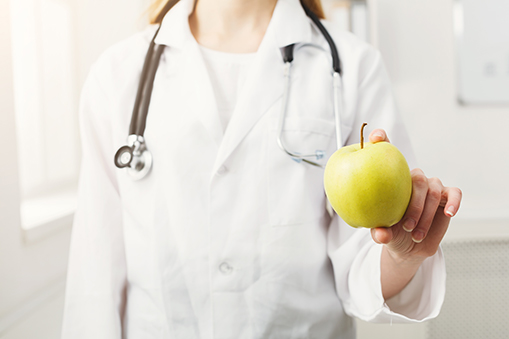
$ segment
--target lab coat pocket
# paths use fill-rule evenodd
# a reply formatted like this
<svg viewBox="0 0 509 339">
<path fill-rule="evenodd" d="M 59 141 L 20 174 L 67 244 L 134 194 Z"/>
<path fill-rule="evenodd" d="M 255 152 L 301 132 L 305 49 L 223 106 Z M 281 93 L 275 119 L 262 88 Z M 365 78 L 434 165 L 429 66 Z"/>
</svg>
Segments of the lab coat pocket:
<svg viewBox="0 0 509 339">
<path fill-rule="evenodd" d="M 280 148 L 277 141 L 278 134 L 277 127 L 277 121 L 273 121 L 268 136 L 267 168 L 268 172 L 268 201 L 269 223 L 273 226 L 294 225 L 308 223 L 321 217 L 325 212 L 325 196 L 323 186 L 323 167 L 317 167 L 291 157 Z M 286 118 L 281 136 L 282 143 L 287 150 L 293 153 L 303 154 L 322 154 L 322 158 L 312 157 L 307 159 L 325 166 L 326 161 L 334 150 L 335 140 L 335 126 L 333 121 L 298 116 Z"/>
</svg>

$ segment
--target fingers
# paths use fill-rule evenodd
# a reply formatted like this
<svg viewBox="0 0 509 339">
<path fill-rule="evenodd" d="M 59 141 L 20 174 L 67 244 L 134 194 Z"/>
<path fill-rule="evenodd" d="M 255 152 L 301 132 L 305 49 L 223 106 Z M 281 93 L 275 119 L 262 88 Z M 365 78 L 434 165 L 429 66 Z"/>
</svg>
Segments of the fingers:
<svg viewBox="0 0 509 339">
<path fill-rule="evenodd" d="M 438 245 L 444 237 L 449 225 L 451 217 L 455 215 L 459 209 L 462 196 L 462 193 L 460 189 L 455 187 L 444 187 L 442 191 L 442 197 L 437 211 L 435 214 L 432 224 L 433 225 L 426 236 L 427 247 L 429 251 L 428 255 L 430 256 L 434 254 L 438 248 Z"/>
<path fill-rule="evenodd" d="M 382 129 L 375 129 L 370 133 L 369 140 L 371 142 L 378 142 L 383 141 L 390 142 L 389 138 L 387 136 L 386 132 Z"/>
<path fill-rule="evenodd" d="M 409 205 L 405 214 L 401 221 L 392 227 L 388 228 L 376 228 L 371 230 L 371 234 L 374 241 L 378 243 L 398 247 L 398 243 L 409 244 L 408 242 L 418 244 L 422 242 L 429 234 L 430 239 L 426 241 L 426 246 L 422 247 L 418 247 L 422 250 L 428 247 L 434 250 L 434 244 L 438 245 L 446 232 L 450 218 L 456 214 L 459 209 L 462 197 L 462 191 L 455 187 L 444 187 L 441 181 L 437 178 L 427 178 L 421 169 L 415 169 L 411 171 L 412 181 L 412 194 Z"/>
<path fill-rule="evenodd" d="M 410 202 L 406 212 L 402 220 L 402 226 L 404 230 L 408 232 L 412 232 L 415 228 L 419 220 L 424 209 L 425 202 L 429 186 L 428 184 L 428 180 L 421 169 L 415 169 L 411 171 L 412 181 L 412 194 Z"/>
<path fill-rule="evenodd" d="M 456 214 L 459 209 L 462 198 L 462 192 L 459 188 L 453 187 L 446 187 L 442 195 L 442 201 L 446 200 L 445 201 L 444 212 L 448 217 L 452 217 Z"/>
<path fill-rule="evenodd" d="M 438 247 L 444 236 L 448 228 L 451 218 L 444 213 L 442 207 L 439 207 L 437 212 L 433 220 L 432 226 L 426 236 L 426 242 L 425 246 L 427 253 L 424 254 L 427 256 L 431 256 L 435 254 L 438 249 Z"/>
<path fill-rule="evenodd" d="M 414 242 L 419 243 L 423 241 L 427 234 L 433 221 L 441 200 L 442 193 L 445 189 L 441 182 L 438 178 L 429 178 L 428 181 L 428 189 L 423 210 L 420 218 L 415 228 L 412 232 L 412 238 Z"/>
</svg>

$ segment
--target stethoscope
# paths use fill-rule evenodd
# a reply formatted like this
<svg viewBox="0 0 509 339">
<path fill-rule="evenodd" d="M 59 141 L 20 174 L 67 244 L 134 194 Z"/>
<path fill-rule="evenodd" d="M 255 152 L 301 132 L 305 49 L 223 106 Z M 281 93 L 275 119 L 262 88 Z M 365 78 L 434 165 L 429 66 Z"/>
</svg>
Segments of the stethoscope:
<svg viewBox="0 0 509 339">
<path fill-rule="evenodd" d="M 115 165 L 119 168 L 126 168 L 129 175 L 132 179 L 137 180 L 144 178 L 149 173 L 153 162 L 152 155 L 145 144 L 144 133 L 153 87 L 154 80 L 165 45 L 155 45 L 155 39 L 159 31 L 160 26 L 154 35 L 145 58 L 130 124 L 127 145 L 121 147 L 116 153 L 114 159 Z M 284 77 L 285 77 L 282 107 L 278 123 L 277 145 L 296 162 L 304 162 L 313 166 L 322 167 L 317 161 L 325 156 L 325 151 L 318 150 L 313 154 L 301 154 L 289 150 L 282 139 L 282 133 L 287 110 L 290 86 L 290 79 L 291 67 L 294 57 L 294 43 L 281 49 L 284 65 Z M 303 5 L 305 12 L 318 28 L 326 40 L 330 48 L 333 66 L 333 107 L 335 122 L 337 149 L 341 148 L 340 111 L 342 104 L 340 93 L 341 89 L 341 68 L 340 61 L 336 46 L 330 35 L 317 16 Z M 309 160 L 315 157 L 316 161 Z"/>
</svg>

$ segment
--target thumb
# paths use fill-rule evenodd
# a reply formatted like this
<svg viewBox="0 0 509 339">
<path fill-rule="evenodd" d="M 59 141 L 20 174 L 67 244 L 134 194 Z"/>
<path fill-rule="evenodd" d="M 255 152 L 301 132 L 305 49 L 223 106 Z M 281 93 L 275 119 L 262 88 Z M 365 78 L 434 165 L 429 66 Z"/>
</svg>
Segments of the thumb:
<svg viewBox="0 0 509 339">
<path fill-rule="evenodd" d="M 369 137 L 369 141 L 372 142 L 378 142 L 383 141 L 390 142 L 389 138 L 387 136 L 386 132 L 382 129 L 375 129 L 370 133 Z"/>
</svg>

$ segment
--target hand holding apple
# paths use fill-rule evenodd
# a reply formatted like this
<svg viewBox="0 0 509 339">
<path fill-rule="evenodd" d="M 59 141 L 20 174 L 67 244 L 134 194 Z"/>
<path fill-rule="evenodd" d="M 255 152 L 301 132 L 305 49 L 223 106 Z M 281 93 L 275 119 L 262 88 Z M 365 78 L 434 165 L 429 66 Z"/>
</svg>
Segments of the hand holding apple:
<svg viewBox="0 0 509 339">
<path fill-rule="evenodd" d="M 388 244 L 391 250 L 408 253 L 428 236 L 433 239 L 417 248 L 431 254 L 435 253 L 449 223 L 449 218 L 455 215 L 459 208 L 461 200 L 461 191 L 454 187 L 444 187 L 438 178 L 427 178 L 419 168 L 409 171 L 407 163 L 397 148 L 391 145 L 385 131 L 376 128 L 369 136 L 370 142 L 364 148 L 362 132 L 365 123 L 361 129 L 361 144 L 346 146 L 337 151 L 329 160 L 324 175 L 324 184 L 328 199 L 338 214 L 351 226 L 372 228 L 371 233 L 374 240 L 378 243 Z"/>
<path fill-rule="evenodd" d="M 389 229 L 376 228 L 371 230 L 372 237 L 376 242 L 389 245 L 389 249 L 395 254 L 415 254 L 424 258 L 433 255 L 436 251 L 440 242 L 445 234 L 451 218 L 456 214 L 460 206 L 462 195 L 461 190 L 455 187 L 445 187 L 438 178 L 427 178 L 421 169 L 413 169 L 411 173 L 412 181 L 412 196 L 408 207 L 402 220 Z M 379 129 L 373 131 L 369 137 L 372 142 L 389 141 L 384 131 Z"/>
<path fill-rule="evenodd" d="M 412 179 L 412 194 L 410 203 L 401 221 L 389 228 L 371 228 L 371 236 L 375 242 L 384 244 L 381 261 L 381 279 L 383 296 L 387 300 L 401 291 L 411 279 L 424 260 L 436 253 L 450 223 L 450 218 L 457 214 L 460 206 L 462 195 L 461 190 L 455 187 L 444 187 L 441 181 L 437 178 L 427 178 L 421 169 L 413 169 L 411 173 Z M 372 142 L 389 141 L 384 130 L 378 129 L 372 132 L 369 138 Z"/>
<path fill-rule="evenodd" d="M 450 223 L 450 219 L 458 212 L 462 197 L 462 191 L 455 187 L 445 187 L 438 178 L 427 178 L 421 169 L 413 169 L 411 173 L 412 185 L 412 193 L 409 205 L 402 219 L 391 227 L 377 227 L 371 229 L 371 235 L 374 241 L 380 244 L 384 244 L 381 261 L 381 279 L 383 296 L 387 300 L 401 291 L 412 278 L 423 261 L 436 253 Z M 380 129 L 374 129 L 369 137 L 370 142 L 376 143 L 389 140 L 385 132 Z"/>
</svg>

